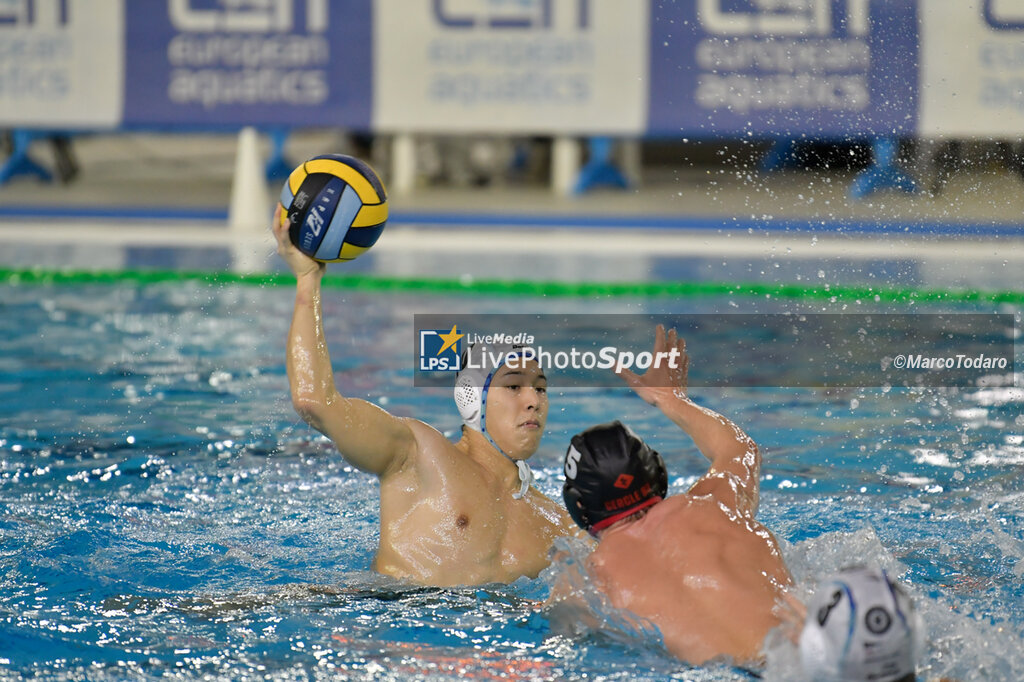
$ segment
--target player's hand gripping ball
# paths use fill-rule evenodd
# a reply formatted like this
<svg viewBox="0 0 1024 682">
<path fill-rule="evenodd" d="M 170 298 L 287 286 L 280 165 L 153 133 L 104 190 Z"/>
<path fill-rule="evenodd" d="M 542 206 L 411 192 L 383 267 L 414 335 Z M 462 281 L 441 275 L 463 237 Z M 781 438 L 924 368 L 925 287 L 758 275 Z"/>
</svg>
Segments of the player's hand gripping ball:
<svg viewBox="0 0 1024 682">
<path fill-rule="evenodd" d="M 384 228 L 388 213 L 386 193 L 382 183 L 371 167 L 359 159 L 339 154 L 328 154 L 311 158 L 299 166 L 292 172 L 282 188 L 280 203 L 284 210 L 283 219 L 288 221 L 290 240 L 303 253 L 320 262 L 353 261 L 376 243 Z"/>
</svg>

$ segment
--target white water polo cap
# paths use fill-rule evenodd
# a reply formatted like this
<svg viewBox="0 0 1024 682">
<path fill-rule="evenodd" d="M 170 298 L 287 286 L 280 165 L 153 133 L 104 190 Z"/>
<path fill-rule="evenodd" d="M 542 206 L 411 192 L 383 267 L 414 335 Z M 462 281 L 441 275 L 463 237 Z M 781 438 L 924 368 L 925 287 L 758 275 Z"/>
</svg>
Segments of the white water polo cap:
<svg viewBox="0 0 1024 682">
<path fill-rule="evenodd" d="M 502 454 L 515 463 L 518 470 L 521 486 L 519 492 L 514 494 L 513 498 L 520 499 L 525 495 L 533 481 L 533 475 L 526 460 L 513 460 L 495 443 L 486 430 L 486 401 L 491 382 L 496 372 L 511 358 L 534 358 L 533 350 L 518 344 L 504 343 L 486 344 L 469 344 L 463 352 L 461 360 L 461 370 L 457 373 L 454 391 L 454 399 L 464 425 L 485 435 L 494 447 Z"/>
<path fill-rule="evenodd" d="M 804 670 L 812 679 L 833 682 L 861 681 L 888 682 L 914 678 L 916 655 L 920 645 L 918 638 L 921 631 L 919 620 L 909 596 L 879 568 L 856 567 L 843 570 L 822 584 L 808 604 L 807 618 L 800 640 L 800 657 Z"/>
</svg>

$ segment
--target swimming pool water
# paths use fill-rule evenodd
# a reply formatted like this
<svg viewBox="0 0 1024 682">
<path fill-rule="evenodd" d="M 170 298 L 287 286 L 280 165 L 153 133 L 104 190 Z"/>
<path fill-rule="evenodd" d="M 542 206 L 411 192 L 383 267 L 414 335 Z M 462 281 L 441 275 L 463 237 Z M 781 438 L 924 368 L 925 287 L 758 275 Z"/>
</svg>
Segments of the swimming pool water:
<svg viewBox="0 0 1024 682">
<path fill-rule="evenodd" d="M 294 294 L 290 288 L 184 284 L 0 285 L 0 678 L 95 679 L 215 678 L 329 679 L 748 679 L 729 667 L 691 669 L 665 656 L 654 638 L 614 630 L 577 639 L 555 634 L 535 604 L 547 595 L 546 578 L 462 589 L 416 588 L 377 576 L 369 568 L 376 542 L 377 487 L 373 478 L 347 467 L 331 446 L 297 419 L 288 397 L 283 348 Z M 966 680 L 1024 680 L 1024 478 L 1024 394 L 1018 386 L 930 389 L 700 389 L 694 397 L 733 418 L 758 441 L 764 454 L 761 518 L 778 535 L 801 589 L 845 563 L 872 560 L 894 569 L 910 587 L 930 631 L 924 673 Z M 430 312 L 762 312 L 768 303 L 744 298 L 563 300 L 354 293 L 336 290 L 325 292 L 325 321 L 341 391 L 373 400 L 395 414 L 417 416 L 453 434 L 459 423 L 447 390 L 412 388 L 410 353 L 412 315 Z M 621 418 L 652 442 L 666 458 L 674 490 L 683 491 L 703 470 L 703 460 L 681 433 L 624 389 L 554 389 L 548 433 L 533 461 L 542 493 L 560 499 L 560 462 L 569 435 L 596 421 Z M 794 679 L 791 648 L 777 642 L 770 650 L 766 678 Z M 700 339 L 688 340 L 694 364 L 701 359 Z"/>
</svg>

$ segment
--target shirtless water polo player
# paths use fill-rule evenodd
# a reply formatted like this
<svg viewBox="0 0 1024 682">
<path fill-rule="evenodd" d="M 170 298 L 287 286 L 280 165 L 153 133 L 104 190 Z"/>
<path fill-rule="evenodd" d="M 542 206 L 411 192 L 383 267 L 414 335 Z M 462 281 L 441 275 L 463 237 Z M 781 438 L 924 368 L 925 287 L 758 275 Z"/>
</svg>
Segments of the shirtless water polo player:
<svg viewBox="0 0 1024 682">
<path fill-rule="evenodd" d="M 555 537 L 576 531 L 564 509 L 531 486 L 526 460 L 536 452 L 546 424 L 548 408 L 546 377 L 536 361 L 510 363 L 482 376 L 459 375 L 455 397 L 464 422 L 461 439 L 453 443 L 436 429 L 417 419 L 396 417 L 368 401 L 340 395 L 336 387 L 322 321 L 321 282 L 326 266 L 308 257 L 292 245 L 280 206 L 272 221 L 278 252 L 296 276 L 297 285 L 293 316 L 287 342 L 287 368 L 294 407 L 306 422 L 330 438 L 348 463 L 380 479 L 380 538 L 373 568 L 380 573 L 424 585 L 444 586 L 513 581 L 521 576 L 535 577 L 549 562 L 549 550 Z"/>
<path fill-rule="evenodd" d="M 628 370 L 619 373 L 636 392 L 687 433 L 710 462 L 710 468 L 686 493 L 667 497 L 668 475 L 660 456 L 620 422 L 598 425 L 574 436 L 566 454 L 564 496 L 567 509 L 580 526 L 598 538 L 598 545 L 586 562 L 589 575 L 617 609 L 625 609 L 658 625 L 670 653 L 694 665 L 725 657 L 736 663 L 757 662 L 766 633 L 781 623 L 778 607 L 790 602 L 786 591 L 792 580 L 773 534 L 754 517 L 758 506 L 760 456 L 755 442 L 727 418 L 692 402 L 686 395 L 686 356 L 680 367 L 651 368 L 641 377 Z M 676 348 L 685 354 L 685 342 L 658 326 L 654 351 Z"/>
</svg>

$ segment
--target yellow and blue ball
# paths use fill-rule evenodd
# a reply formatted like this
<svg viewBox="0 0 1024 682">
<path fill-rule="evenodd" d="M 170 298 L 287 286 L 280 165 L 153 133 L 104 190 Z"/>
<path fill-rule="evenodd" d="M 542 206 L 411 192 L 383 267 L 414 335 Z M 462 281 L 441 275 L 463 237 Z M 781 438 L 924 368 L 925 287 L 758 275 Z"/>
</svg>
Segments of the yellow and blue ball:
<svg viewBox="0 0 1024 682">
<path fill-rule="evenodd" d="M 328 154 L 311 158 L 296 168 L 282 187 L 280 202 L 289 223 L 290 240 L 299 250 L 318 261 L 333 262 L 353 260 L 371 248 L 382 234 L 388 214 L 387 196 L 383 184 L 370 166 L 359 159 L 339 154 Z"/>
</svg>

